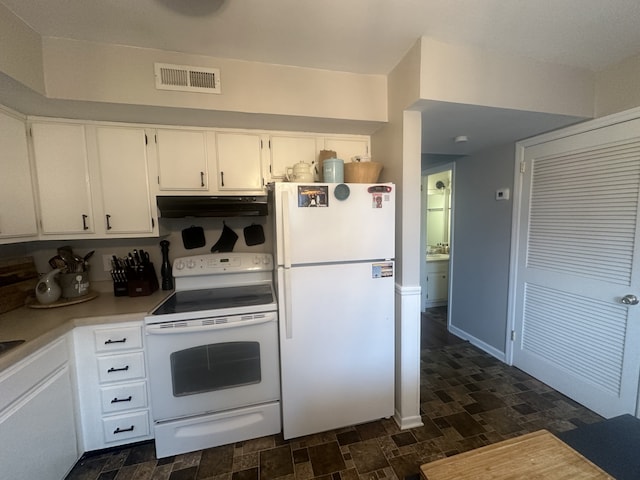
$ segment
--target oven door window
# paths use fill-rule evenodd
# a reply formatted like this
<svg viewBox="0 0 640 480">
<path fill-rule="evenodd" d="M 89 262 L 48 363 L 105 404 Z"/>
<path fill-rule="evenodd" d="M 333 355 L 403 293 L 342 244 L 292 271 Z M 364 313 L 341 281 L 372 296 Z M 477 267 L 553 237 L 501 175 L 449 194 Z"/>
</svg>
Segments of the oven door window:
<svg viewBox="0 0 640 480">
<path fill-rule="evenodd" d="M 193 347 L 170 354 L 173 395 L 177 397 L 191 395 L 257 383 L 261 382 L 260 353 L 260 342 L 227 342 Z"/>
</svg>

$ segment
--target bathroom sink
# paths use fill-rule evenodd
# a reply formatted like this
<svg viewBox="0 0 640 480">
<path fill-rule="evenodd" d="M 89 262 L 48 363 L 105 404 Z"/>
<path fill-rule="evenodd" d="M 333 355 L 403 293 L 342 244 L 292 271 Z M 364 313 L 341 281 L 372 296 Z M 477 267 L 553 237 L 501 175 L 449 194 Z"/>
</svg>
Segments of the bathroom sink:
<svg viewBox="0 0 640 480">
<path fill-rule="evenodd" d="M 9 341 L 0 341 L 0 355 L 21 344 L 24 343 L 24 340 L 13 340 Z"/>
<path fill-rule="evenodd" d="M 439 253 L 437 254 L 427 254 L 427 261 L 432 261 L 449 260 L 449 254 L 445 254 Z"/>
</svg>

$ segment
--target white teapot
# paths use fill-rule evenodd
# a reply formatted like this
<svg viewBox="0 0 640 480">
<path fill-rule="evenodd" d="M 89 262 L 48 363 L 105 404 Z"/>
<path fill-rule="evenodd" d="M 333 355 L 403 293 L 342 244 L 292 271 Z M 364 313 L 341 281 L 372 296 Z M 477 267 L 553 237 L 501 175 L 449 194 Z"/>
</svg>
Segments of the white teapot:
<svg viewBox="0 0 640 480">
<path fill-rule="evenodd" d="M 314 175 L 312 170 L 312 166 L 304 162 L 300 162 L 291 167 L 287 168 L 287 172 L 285 176 L 286 180 L 292 182 L 301 182 L 305 183 L 310 182 L 314 182 Z"/>
<path fill-rule="evenodd" d="M 61 296 L 62 291 L 60 286 L 57 282 L 55 278 L 61 271 L 61 269 L 54 269 L 40 278 L 35 287 L 35 294 L 37 301 L 41 304 L 49 304 L 57 301 Z"/>
</svg>

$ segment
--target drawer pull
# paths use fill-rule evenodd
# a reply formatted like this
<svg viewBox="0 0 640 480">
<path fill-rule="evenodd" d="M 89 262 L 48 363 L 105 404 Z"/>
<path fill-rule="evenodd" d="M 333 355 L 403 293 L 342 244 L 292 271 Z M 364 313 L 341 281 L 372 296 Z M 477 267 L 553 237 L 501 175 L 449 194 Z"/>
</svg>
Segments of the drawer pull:
<svg viewBox="0 0 640 480">
<path fill-rule="evenodd" d="M 128 371 L 129 367 L 128 365 L 122 368 L 114 368 L 112 367 L 107 370 L 107 373 L 110 373 L 122 371 Z"/>
<path fill-rule="evenodd" d="M 134 425 L 129 426 L 131 427 L 124 429 L 120 429 L 118 426 L 114 431 L 113 433 L 115 434 L 127 432 L 130 432 L 134 430 Z"/>
<path fill-rule="evenodd" d="M 112 340 L 110 339 L 104 342 L 105 344 L 106 345 L 118 343 L 125 343 L 127 339 L 126 337 L 120 340 Z"/>
<path fill-rule="evenodd" d="M 130 396 L 126 398 L 120 399 L 116 397 L 112 400 L 111 401 L 112 404 L 120 402 L 128 402 L 132 401 L 132 397 L 130 394 Z"/>
</svg>

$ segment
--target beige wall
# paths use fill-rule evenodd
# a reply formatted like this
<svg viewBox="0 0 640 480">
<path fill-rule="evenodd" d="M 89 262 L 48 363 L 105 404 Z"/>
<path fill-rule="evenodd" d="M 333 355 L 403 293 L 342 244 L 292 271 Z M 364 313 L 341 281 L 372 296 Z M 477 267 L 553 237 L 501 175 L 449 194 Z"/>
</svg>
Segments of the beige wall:
<svg viewBox="0 0 640 480">
<path fill-rule="evenodd" d="M 317 117 L 367 121 L 386 121 L 386 77 L 382 75 L 365 75 L 225 59 L 148 49 L 45 37 L 43 41 L 47 94 L 50 98 L 138 105 L 144 105 L 252 113 Z M 156 90 L 154 77 L 154 62 L 221 68 L 222 95 Z"/>
<path fill-rule="evenodd" d="M 595 109 L 596 116 L 599 117 L 619 112 L 640 106 L 640 54 L 625 60 L 596 74 Z"/>
<path fill-rule="evenodd" d="M 39 93 L 44 94 L 45 90 L 44 81 L 42 48 L 40 36 L 19 19 L 6 9 L 4 5 L 0 4 L 0 71 Z"/>
<path fill-rule="evenodd" d="M 395 334 L 396 338 L 395 365 L 396 378 L 395 399 L 395 419 L 402 428 L 409 428 L 421 425 L 419 389 L 420 381 L 420 304 L 419 264 L 414 260 L 419 255 L 420 219 L 421 112 L 407 110 L 419 97 L 420 75 L 420 45 L 418 41 L 388 76 L 388 123 L 372 136 L 373 159 L 384 163 L 382 179 L 396 183 L 396 319 Z"/>
<path fill-rule="evenodd" d="M 410 106 L 419 98 L 420 72 L 420 45 L 418 41 L 388 76 L 388 122 L 371 137 L 373 160 L 383 162 L 382 180 L 394 182 L 397 188 L 396 222 L 399 227 L 403 224 L 405 189 L 405 183 L 409 177 L 405 171 L 403 134 L 404 130 L 404 109 Z M 410 248 L 405 242 L 411 243 L 411 239 L 404 236 L 401 228 L 396 228 L 396 255 L 397 277 L 400 284 L 419 284 L 419 279 L 417 280 L 410 274 L 406 277 L 404 271 L 412 272 L 412 265 L 403 261 L 403 251 Z M 417 166 L 420 166 L 419 153 L 419 138 Z M 418 125 L 417 134 L 420 138 L 420 126 Z M 417 180 L 419 189 L 419 172 Z"/>
<path fill-rule="evenodd" d="M 420 98 L 466 104 L 479 105 L 520 110 L 586 117 L 593 117 L 594 80 L 591 71 L 554 64 L 539 62 L 531 59 L 488 51 L 480 48 L 456 46 L 439 42 L 424 36 L 421 40 L 421 85 Z"/>
</svg>

